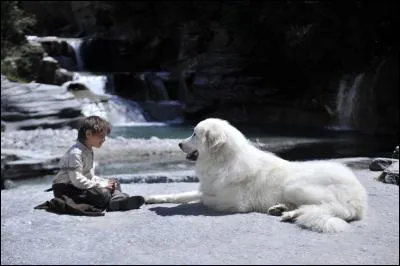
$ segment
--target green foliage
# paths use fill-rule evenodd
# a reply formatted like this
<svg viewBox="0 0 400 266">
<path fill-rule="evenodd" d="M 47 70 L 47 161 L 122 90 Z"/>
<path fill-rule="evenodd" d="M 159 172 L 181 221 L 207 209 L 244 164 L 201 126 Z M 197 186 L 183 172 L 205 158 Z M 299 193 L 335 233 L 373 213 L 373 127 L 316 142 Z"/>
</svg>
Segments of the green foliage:
<svg viewBox="0 0 400 266">
<path fill-rule="evenodd" d="M 7 56 L 11 55 L 15 51 L 14 47 L 21 45 L 25 42 L 25 35 L 29 28 L 34 25 L 36 21 L 34 17 L 21 10 L 18 6 L 18 1 L 2 1 L 1 4 L 1 59 L 3 59 Z"/>
<path fill-rule="evenodd" d="M 42 55 L 43 51 L 40 47 L 36 47 L 31 45 L 26 42 L 25 35 L 31 26 L 33 26 L 35 22 L 35 18 L 23 11 L 18 6 L 18 1 L 1 1 L 1 70 L 2 74 L 6 75 L 10 80 L 20 82 L 27 82 L 36 78 L 38 63 Z"/>
<path fill-rule="evenodd" d="M 21 45 L 10 48 L 8 52 L 9 56 L 1 60 L 1 73 L 7 76 L 11 80 L 21 82 L 28 82 L 36 79 L 37 77 L 39 65 L 44 51 L 41 46 L 36 46 L 26 43 Z"/>
<path fill-rule="evenodd" d="M 29 83 L 29 80 L 26 79 L 21 77 L 17 74 L 17 68 L 15 63 L 8 59 L 4 59 L 6 60 L 1 60 L 1 68 L 2 74 L 6 76 L 8 80 L 15 82 L 22 83 Z"/>
</svg>

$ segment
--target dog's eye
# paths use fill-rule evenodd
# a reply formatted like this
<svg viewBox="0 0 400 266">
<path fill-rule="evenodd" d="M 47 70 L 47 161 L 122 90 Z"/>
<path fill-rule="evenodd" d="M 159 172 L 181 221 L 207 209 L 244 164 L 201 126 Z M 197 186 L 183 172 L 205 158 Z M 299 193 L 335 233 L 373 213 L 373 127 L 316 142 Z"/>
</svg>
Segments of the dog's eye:
<svg viewBox="0 0 400 266">
<path fill-rule="evenodd" d="M 193 136 L 196 136 L 196 133 L 194 131 Z"/>
</svg>

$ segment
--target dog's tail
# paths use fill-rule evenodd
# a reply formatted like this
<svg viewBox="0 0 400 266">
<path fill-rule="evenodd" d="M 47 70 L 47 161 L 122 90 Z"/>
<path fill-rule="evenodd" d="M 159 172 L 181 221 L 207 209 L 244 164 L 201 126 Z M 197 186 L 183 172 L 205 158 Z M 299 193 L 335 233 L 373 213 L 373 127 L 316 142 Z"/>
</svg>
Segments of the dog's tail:
<svg viewBox="0 0 400 266">
<path fill-rule="evenodd" d="M 347 231 L 349 226 L 347 221 L 356 220 L 360 218 L 357 214 L 359 212 L 356 210 L 350 210 L 353 208 L 346 208 L 345 206 L 337 205 L 335 206 L 327 204 L 323 204 L 319 205 L 306 205 L 302 206 L 298 209 L 294 210 L 296 212 L 295 217 L 295 221 L 299 226 L 311 229 L 311 230 L 319 232 L 338 232 Z"/>
</svg>

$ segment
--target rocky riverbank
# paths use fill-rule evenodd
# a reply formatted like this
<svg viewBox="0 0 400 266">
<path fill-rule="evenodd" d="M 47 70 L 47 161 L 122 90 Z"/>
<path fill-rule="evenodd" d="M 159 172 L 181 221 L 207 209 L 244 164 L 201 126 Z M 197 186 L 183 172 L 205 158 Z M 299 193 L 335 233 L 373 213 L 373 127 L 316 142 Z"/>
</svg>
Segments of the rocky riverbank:
<svg viewBox="0 0 400 266">
<path fill-rule="evenodd" d="M 75 142 L 77 135 L 77 129 L 36 129 L 23 131 L 21 130 L 3 132 L 1 136 L 2 175 L 7 179 L 34 177 L 52 173 L 58 169 L 58 162 L 60 158 L 71 145 Z M 98 163 L 106 164 L 120 162 L 130 163 L 145 161 L 161 161 L 177 159 L 184 160 L 184 156 L 178 147 L 178 140 L 153 138 L 147 139 L 127 139 L 118 137 L 116 138 L 108 138 L 101 149 L 95 150 L 95 158 Z"/>
<path fill-rule="evenodd" d="M 67 91 L 67 89 L 60 86 L 44 84 L 34 82 L 28 83 L 19 83 L 9 81 L 5 76 L 1 75 L 1 109 L 2 131 L 4 130 L 23 129 L 34 129 L 39 127 L 46 128 L 58 128 L 68 126 L 76 126 L 82 115 L 81 111 L 82 107 L 80 102 L 76 99 L 72 93 Z"/>
<path fill-rule="evenodd" d="M 35 129 L 33 130 L 15 130 L 2 132 L 1 139 L 2 173 L 4 178 L 11 179 L 26 178 L 45 175 L 54 173 L 58 168 L 58 163 L 60 158 L 70 146 L 76 141 L 77 133 L 77 129 Z M 179 139 L 160 139 L 156 137 L 150 137 L 149 139 L 116 137 L 107 137 L 106 141 L 103 145 L 101 149 L 95 149 L 95 161 L 100 169 L 99 174 L 115 174 L 120 171 L 121 164 L 126 168 L 130 168 L 129 173 L 133 172 L 143 172 L 168 170 L 170 171 L 191 169 L 192 164 L 185 160 L 185 156 L 178 147 Z M 255 144 L 262 149 L 277 152 L 288 150 L 300 145 L 321 142 L 321 139 L 298 138 L 289 139 L 276 137 L 261 141 L 256 140 Z M 105 168 L 110 169 L 107 171 L 101 171 Z"/>
<path fill-rule="evenodd" d="M 2 132 L 1 139 L 2 173 L 5 179 L 10 179 L 25 178 L 45 175 L 54 173 L 58 168 L 58 162 L 60 158 L 71 145 L 75 142 L 77 135 L 77 129 L 37 129 L 33 130 L 19 130 Z M 101 149 L 95 149 L 95 162 L 101 166 L 106 165 L 110 167 L 113 165 L 128 164 L 135 165 L 137 169 L 145 170 L 145 167 L 155 169 L 154 164 L 163 164 L 165 169 L 174 170 L 186 170 L 190 167 L 190 163 L 186 161 L 184 155 L 178 146 L 179 139 L 160 139 L 156 137 L 152 137 L 148 139 L 135 138 L 129 139 L 121 137 L 111 138 L 107 137 L 106 141 L 103 145 Z M 300 139 L 290 141 L 276 138 L 271 140 L 271 143 L 256 143 L 260 148 L 267 149 L 274 151 L 283 150 L 304 143 L 310 142 L 318 140 Z M 171 162 L 182 164 L 172 169 L 167 165 Z"/>
<path fill-rule="evenodd" d="M 108 137 L 101 149 L 95 149 L 96 174 L 104 176 L 119 176 L 120 180 L 125 183 L 136 182 L 145 182 L 149 183 L 160 182 L 177 182 L 176 180 L 191 182 L 197 181 L 193 173 L 194 165 L 185 159 L 185 156 L 178 147 L 179 139 L 160 139 L 154 136 L 148 139 L 116 137 Z M 23 179 L 51 175 L 57 172 L 59 159 L 76 140 L 77 134 L 77 129 L 36 129 L 34 130 L 14 130 L 1 133 L 1 148 L 2 182 L 7 179 Z M 277 153 L 288 151 L 302 145 L 316 145 L 320 142 L 328 143 L 329 139 L 295 138 L 290 139 L 286 138 L 272 137 L 259 143 L 256 139 L 254 144 L 262 149 Z M 338 159 L 353 168 L 366 168 L 373 163 L 378 163 L 371 158 L 366 157 L 364 158 L 356 158 Z M 381 163 L 379 170 L 370 166 L 371 171 L 384 171 L 390 165 L 398 165 L 398 159 L 387 159 L 387 162 Z M 388 183 L 398 183 L 398 170 L 397 177 L 389 179 L 396 181 Z M 380 157 L 379 162 L 386 159 Z M 381 181 L 386 182 L 383 177 Z"/>
<path fill-rule="evenodd" d="M 1 145 L 2 187 L 5 179 L 21 179 L 42 176 L 55 173 L 58 169 L 58 162 L 65 151 L 75 142 L 77 135 L 77 129 L 66 129 L 76 126 L 78 122 L 83 116 L 82 103 L 79 99 L 84 98 L 93 103 L 104 100 L 97 97 L 85 95 L 77 95 L 60 86 L 42 84 L 33 82 L 24 84 L 9 81 L 2 74 L 1 79 L 2 124 Z M 148 139 L 115 137 L 117 138 L 108 138 L 103 147 L 95 152 L 95 160 L 102 168 L 96 173 L 100 175 L 115 174 L 125 174 L 125 172 L 119 172 L 117 168 L 128 168 L 128 173 L 132 173 L 132 169 L 137 173 L 153 171 L 157 172 L 191 170 L 193 165 L 186 161 L 184 155 L 178 147 L 178 139 L 159 139 L 155 137 Z M 338 141 L 317 138 L 292 138 L 278 137 L 274 138 L 270 137 L 261 141 L 255 140 L 255 145 L 263 149 L 276 153 L 292 149 L 300 145 L 313 145 L 321 142 Z M 176 177 L 157 176 L 161 180 L 172 180 Z M 143 180 L 142 176 L 131 178 L 133 180 Z M 398 171 L 397 178 L 385 178 L 398 181 Z M 186 173 L 178 175 L 187 177 Z M 188 180 L 194 180 L 191 175 Z M 150 180 L 154 180 L 153 176 Z"/>
</svg>

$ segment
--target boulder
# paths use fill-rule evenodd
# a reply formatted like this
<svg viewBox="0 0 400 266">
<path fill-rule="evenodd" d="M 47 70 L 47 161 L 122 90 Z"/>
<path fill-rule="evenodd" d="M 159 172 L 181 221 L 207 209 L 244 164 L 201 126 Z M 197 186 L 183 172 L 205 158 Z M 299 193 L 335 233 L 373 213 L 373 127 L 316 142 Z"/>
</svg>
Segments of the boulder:
<svg viewBox="0 0 400 266">
<path fill-rule="evenodd" d="M 54 84 L 59 85 L 61 85 L 65 83 L 65 82 L 72 81 L 73 79 L 74 74 L 71 72 L 63 68 L 58 68 L 60 69 L 56 69 L 54 77 Z"/>
<path fill-rule="evenodd" d="M 78 43 L 82 41 L 80 39 L 72 38 L 65 38 L 50 36 L 43 37 L 31 36 L 27 36 L 28 41 L 31 45 L 40 46 L 42 50 L 46 52 L 46 55 L 52 58 L 58 62 L 59 67 L 71 70 L 79 70 L 77 59 L 78 55 L 77 56 L 75 49 L 78 48 L 74 46 Z"/>
<path fill-rule="evenodd" d="M 70 82 L 66 84 L 63 85 L 66 87 L 67 87 L 68 91 L 90 91 L 85 85 L 79 82 Z"/>
<path fill-rule="evenodd" d="M 371 163 L 369 166 L 369 169 L 372 171 L 382 171 L 384 170 L 392 164 L 392 163 L 397 162 L 399 161 L 395 159 L 385 158 L 375 158 Z"/>
<path fill-rule="evenodd" d="M 38 83 L 51 84 L 55 84 L 55 75 L 56 71 L 59 67 L 58 61 L 53 58 L 54 57 L 46 56 L 41 62 L 37 80 Z"/>
<path fill-rule="evenodd" d="M 397 161 L 385 169 L 378 178 L 379 181 L 390 184 L 394 184 L 399 185 L 399 162 Z"/>
</svg>

